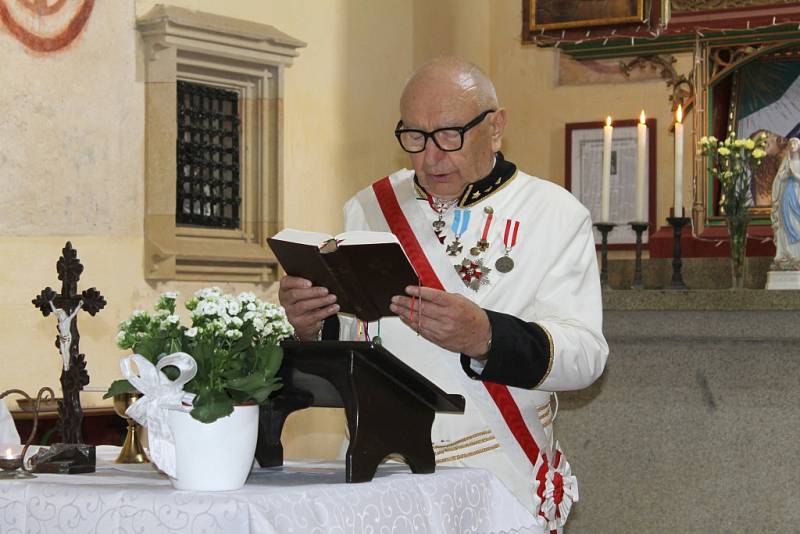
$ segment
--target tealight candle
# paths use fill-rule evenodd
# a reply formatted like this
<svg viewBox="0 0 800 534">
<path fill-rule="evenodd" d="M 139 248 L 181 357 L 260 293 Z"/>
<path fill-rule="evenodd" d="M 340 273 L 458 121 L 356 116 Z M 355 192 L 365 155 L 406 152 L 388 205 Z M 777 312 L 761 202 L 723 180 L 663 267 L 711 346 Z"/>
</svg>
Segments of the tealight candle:
<svg viewBox="0 0 800 534">
<path fill-rule="evenodd" d="M 18 445 L 13 447 L 4 447 L 0 456 L 0 469 L 7 471 L 11 471 L 19 469 L 22 465 L 22 456 L 21 449 Z"/>
</svg>

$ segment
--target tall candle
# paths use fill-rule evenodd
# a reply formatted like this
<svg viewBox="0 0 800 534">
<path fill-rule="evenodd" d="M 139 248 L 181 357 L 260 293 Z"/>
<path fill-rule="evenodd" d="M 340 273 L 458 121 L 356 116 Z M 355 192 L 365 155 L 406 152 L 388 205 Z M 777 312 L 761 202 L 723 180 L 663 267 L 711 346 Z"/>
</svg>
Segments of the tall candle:
<svg viewBox="0 0 800 534">
<path fill-rule="evenodd" d="M 683 217 L 683 135 L 682 112 L 682 106 L 679 104 L 676 114 L 675 131 L 675 147 L 674 151 L 675 155 L 674 168 L 675 168 L 674 191 L 674 217 Z"/>
<path fill-rule="evenodd" d="M 610 180 L 611 158 L 611 151 L 613 132 L 613 127 L 611 124 L 611 117 L 608 116 L 604 127 L 603 138 L 603 152 L 602 169 L 601 192 L 601 222 L 610 222 L 609 208 L 610 194 Z"/>
<path fill-rule="evenodd" d="M 644 210 L 645 202 L 645 191 L 646 185 L 645 181 L 647 132 L 646 119 L 644 110 L 641 111 L 639 123 L 637 125 L 637 162 L 636 185 L 636 222 L 645 222 Z"/>
</svg>

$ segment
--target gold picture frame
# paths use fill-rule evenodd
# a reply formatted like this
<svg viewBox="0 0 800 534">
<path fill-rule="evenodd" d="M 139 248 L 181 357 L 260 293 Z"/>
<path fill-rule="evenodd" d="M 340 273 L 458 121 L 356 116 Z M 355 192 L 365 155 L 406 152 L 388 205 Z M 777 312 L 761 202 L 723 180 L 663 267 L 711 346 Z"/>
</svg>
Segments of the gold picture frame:
<svg viewBox="0 0 800 534">
<path fill-rule="evenodd" d="M 644 0 L 523 0 L 525 3 L 523 11 L 529 13 L 530 30 L 548 30 L 591 27 L 642 22 L 644 18 Z"/>
</svg>

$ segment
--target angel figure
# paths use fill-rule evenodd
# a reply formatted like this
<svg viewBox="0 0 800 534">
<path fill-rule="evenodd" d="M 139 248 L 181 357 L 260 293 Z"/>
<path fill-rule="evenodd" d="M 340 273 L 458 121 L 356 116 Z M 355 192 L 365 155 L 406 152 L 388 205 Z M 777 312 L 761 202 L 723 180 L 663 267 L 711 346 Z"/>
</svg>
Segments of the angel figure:
<svg viewBox="0 0 800 534">
<path fill-rule="evenodd" d="M 776 253 L 771 269 L 776 270 L 800 270 L 800 139 L 793 138 L 789 140 L 789 149 L 775 177 L 772 188 L 772 211 L 771 218 L 776 248 Z"/>
<path fill-rule="evenodd" d="M 59 333 L 58 338 L 60 346 L 60 351 L 64 365 L 64 371 L 68 371 L 70 363 L 70 348 L 72 340 L 71 327 L 72 322 L 82 306 L 82 301 L 79 302 L 72 314 L 68 315 L 63 309 L 57 308 L 53 305 L 51 300 L 49 304 L 58 321 L 58 329 Z"/>
</svg>

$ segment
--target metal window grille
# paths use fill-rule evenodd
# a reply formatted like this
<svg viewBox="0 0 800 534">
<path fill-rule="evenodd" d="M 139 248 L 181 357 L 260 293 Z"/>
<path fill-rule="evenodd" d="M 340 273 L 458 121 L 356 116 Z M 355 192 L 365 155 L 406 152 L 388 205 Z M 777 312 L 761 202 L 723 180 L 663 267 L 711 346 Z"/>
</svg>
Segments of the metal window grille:
<svg viewBox="0 0 800 534">
<path fill-rule="evenodd" d="M 240 124 L 239 95 L 235 92 L 197 83 L 177 81 L 177 191 L 176 224 L 181 225 L 191 225 L 221 228 L 240 228 Z"/>
</svg>

